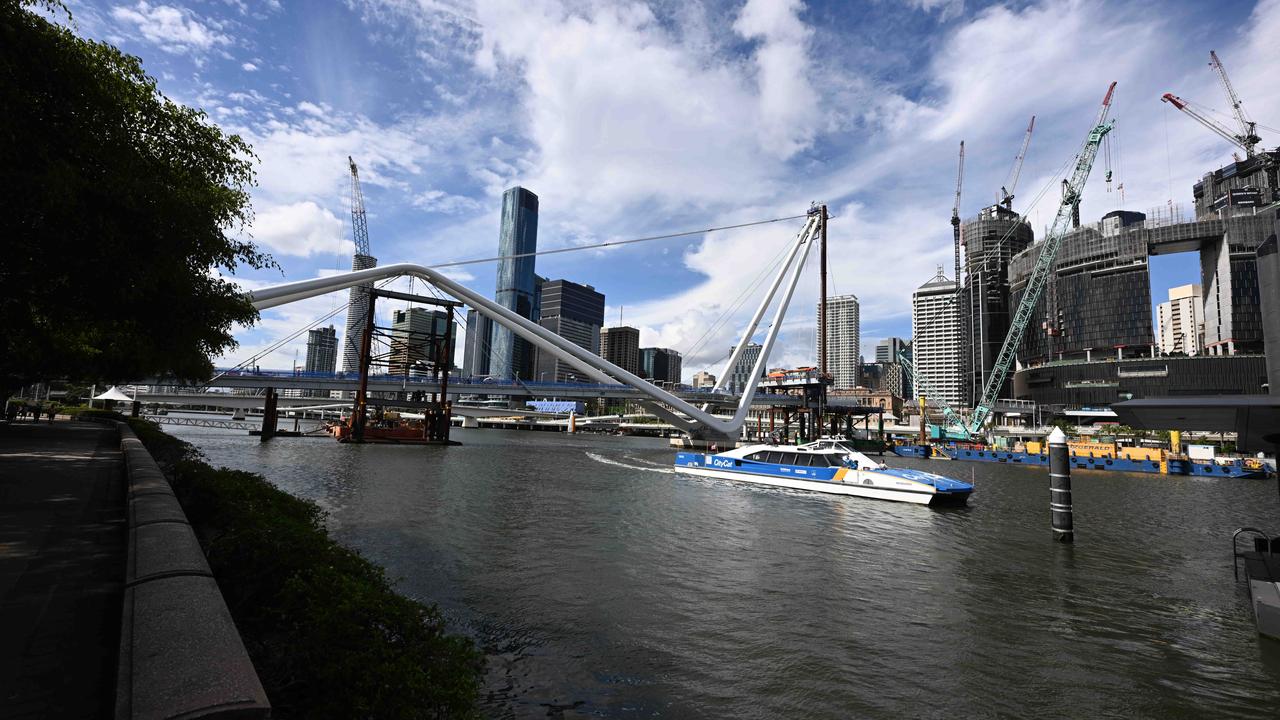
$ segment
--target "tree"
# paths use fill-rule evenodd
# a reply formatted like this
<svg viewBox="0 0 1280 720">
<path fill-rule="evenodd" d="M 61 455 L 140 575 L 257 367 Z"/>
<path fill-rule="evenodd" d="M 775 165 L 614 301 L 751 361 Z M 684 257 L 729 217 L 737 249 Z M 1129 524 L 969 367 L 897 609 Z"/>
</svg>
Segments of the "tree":
<svg viewBox="0 0 1280 720">
<path fill-rule="evenodd" d="M 252 149 L 237 136 L 224 134 L 203 112 L 174 103 L 160 93 L 137 59 L 105 43 L 84 39 L 30 11 L 32 4 L 62 10 L 54 0 L 0 0 L 0 167 L 0 329 L 0 390 L 40 379 L 63 377 L 112 381 L 154 374 L 190 379 L 209 377 L 212 357 L 234 347 L 232 324 L 253 322 L 258 314 L 235 285 L 218 275 L 244 265 L 254 268 L 275 266 L 271 258 L 237 235 L 251 219 L 248 189 L 254 182 Z"/>
</svg>

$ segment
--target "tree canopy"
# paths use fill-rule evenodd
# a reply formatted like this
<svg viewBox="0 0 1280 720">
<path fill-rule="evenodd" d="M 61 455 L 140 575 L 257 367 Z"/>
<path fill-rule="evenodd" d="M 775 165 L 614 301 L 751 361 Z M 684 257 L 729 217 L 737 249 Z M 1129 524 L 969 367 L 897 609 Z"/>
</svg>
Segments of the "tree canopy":
<svg viewBox="0 0 1280 720">
<path fill-rule="evenodd" d="M 141 60 L 105 43 L 85 39 L 29 10 L 31 0 L 0 0 L 0 238 L 0 388 L 59 377 L 114 381 L 154 374 L 189 379 L 207 378 L 212 369 L 210 358 L 234 347 L 233 324 L 253 322 L 258 315 L 234 284 L 219 276 L 240 266 L 263 268 L 275 263 L 239 233 L 252 218 L 248 191 L 254 181 L 252 150 L 240 137 L 223 133 L 203 112 L 168 100 L 143 70 Z M 61 5 L 45 1 L 37 4 L 56 10 Z"/>
</svg>

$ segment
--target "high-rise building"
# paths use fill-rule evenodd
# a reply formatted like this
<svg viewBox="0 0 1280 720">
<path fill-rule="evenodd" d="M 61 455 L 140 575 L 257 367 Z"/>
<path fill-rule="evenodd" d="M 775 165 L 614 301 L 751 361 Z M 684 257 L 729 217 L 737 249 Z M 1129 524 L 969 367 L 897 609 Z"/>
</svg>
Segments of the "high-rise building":
<svg viewBox="0 0 1280 720">
<path fill-rule="evenodd" d="M 833 389 L 849 389 L 859 385 L 861 365 L 860 340 L 859 303 L 855 294 L 827 298 L 827 322 L 826 327 L 827 369 L 833 380 Z"/>
<path fill-rule="evenodd" d="M 682 359 L 680 353 L 674 350 L 665 348 L 640 348 L 641 377 L 660 383 L 680 383 L 682 374 Z"/>
<path fill-rule="evenodd" d="M 469 309 L 466 316 L 466 336 L 464 342 L 464 349 L 463 376 L 468 378 L 477 377 L 487 377 L 490 373 L 489 365 L 492 330 L 492 321 L 474 309 Z"/>
<path fill-rule="evenodd" d="M 534 271 L 537 240 L 538 197 L 527 189 L 516 186 L 504 192 L 498 254 L 504 258 L 498 262 L 495 302 L 529 320 L 538 321 L 537 278 Z M 489 371 L 494 376 L 506 379 L 533 379 L 533 346 L 503 326 L 494 324 L 491 331 Z"/>
<path fill-rule="evenodd" d="M 946 278 L 940 266 L 936 275 L 914 292 L 912 319 L 913 332 L 912 347 L 915 376 L 920 379 L 920 386 L 915 389 L 917 393 L 925 393 L 927 388 L 939 396 L 929 399 L 943 401 L 957 408 L 966 402 L 963 394 L 962 361 L 958 330 L 959 321 L 955 297 L 956 283 Z"/>
<path fill-rule="evenodd" d="M 965 246 L 965 266 L 962 291 L 957 300 L 962 308 L 956 329 L 963 347 L 961 359 L 965 385 L 965 401 L 972 406 L 981 396 L 1009 330 L 1013 309 L 1008 268 L 1013 257 L 1032 245 L 1034 240 L 1033 228 L 1017 213 L 998 204 L 982 209 L 976 218 L 965 223 L 961 231 Z M 999 397 L 1010 397 L 1010 380 L 1006 379 Z"/>
<path fill-rule="evenodd" d="M 539 324 L 557 335 L 594 354 L 600 355 L 600 333 L 604 318 L 605 296 L 589 285 L 583 285 L 562 279 L 543 282 L 540 297 L 540 315 Z M 585 379 L 575 367 L 551 354 L 540 350 L 536 354 L 534 378 L 539 381 L 551 381 L 564 382 Z"/>
<path fill-rule="evenodd" d="M 359 354 L 371 300 L 369 292 L 373 287 L 373 282 L 355 286 L 350 289 L 348 308 L 343 345 L 343 356 L 342 367 L 344 373 L 359 372 Z M 369 255 L 357 254 L 353 257 L 352 271 L 369 269 L 377 266 L 377 259 Z"/>
<path fill-rule="evenodd" d="M 606 360 L 635 375 L 640 375 L 639 350 L 639 330 L 633 327 L 625 326 L 618 326 L 600 330 L 600 355 Z"/>
<path fill-rule="evenodd" d="M 393 310 L 389 360 L 389 374 L 402 376 L 424 375 L 432 371 L 437 360 L 447 364 L 443 369 L 447 370 L 453 359 L 453 338 L 450 336 L 450 347 L 446 349 L 443 345 L 451 315 L 444 310 L 431 310 L 420 307 Z"/>
<path fill-rule="evenodd" d="M 886 363 L 897 362 L 899 354 L 905 349 L 910 346 L 910 341 L 895 337 L 889 337 L 877 344 L 876 349 L 875 361 L 878 363 Z"/>
<path fill-rule="evenodd" d="M 755 343 L 748 343 L 744 348 L 738 360 L 730 371 L 726 389 L 731 393 L 741 393 L 750 381 L 752 373 L 762 351 L 762 345 Z M 731 349 L 731 353 L 736 351 L 736 345 Z"/>
<path fill-rule="evenodd" d="M 324 328 L 311 329 L 308 333 L 308 338 L 305 362 L 305 371 L 309 373 L 334 373 L 336 368 L 337 352 L 337 339 L 335 327 L 331 325 Z"/>
<path fill-rule="evenodd" d="M 694 374 L 692 378 L 692 382 L 695 389 L 714 388 L 717 380 L 715 375 L 705 371 L 701 371 Z"/>
<path fill-rule="evenodd" d="M 1189 284 L 1169 289 L 1168 294 L 1170 300 L 1160 303 L 1157 307 L 1159 346 L 1161 353 L 1182 353 L 1188 355 L 1199 355 L 1204 349 L 1204 311 L 1201 288 L 1199 284 Z"/>
</svg>

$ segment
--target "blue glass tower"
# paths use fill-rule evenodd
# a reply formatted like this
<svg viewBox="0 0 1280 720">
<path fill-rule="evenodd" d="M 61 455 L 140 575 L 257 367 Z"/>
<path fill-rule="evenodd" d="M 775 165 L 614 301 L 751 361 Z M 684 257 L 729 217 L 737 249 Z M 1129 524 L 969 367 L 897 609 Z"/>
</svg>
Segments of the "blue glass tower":
<svg viewBox="0 0 1280 720">
<path fill-rule="evenodd" d="M 536 253 L 537 237 L 538 197 L 527 189 L 516 186 L 504 192 L 498 254 L 507 258 L 498 262 L 495 302 L 534 322 L 538 321 L 537 279 L 535 275 L 535 260 L 533 256 L 513 258 L 508 256 Z M 494 322 L 491 335 L 489 371 L 494 376 L 506 379 L 531 379 L 533 370 L 533 346 Z"/>
</svg>

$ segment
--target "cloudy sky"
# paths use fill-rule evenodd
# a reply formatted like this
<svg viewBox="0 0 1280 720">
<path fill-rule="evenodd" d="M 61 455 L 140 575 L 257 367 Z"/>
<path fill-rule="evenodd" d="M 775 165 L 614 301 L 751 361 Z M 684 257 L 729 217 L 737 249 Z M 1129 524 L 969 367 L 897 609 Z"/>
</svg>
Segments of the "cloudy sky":
<svg viewBox="0 0 1280 720">
<path fill-rule="evenodd" d="M 1280 86 L 1274 82 L 1280 32 L 1280 0 L 1131 2 L 1088 0 L 989 3 L 972 0 L 871 0 L 827 3 L 796 0 L 601 2 L 453 0 L 220 0 L 93 2 L 69 1 L 78 31 L 140 56 L 165 93 L 249 140 L 260 160 L 251 233 L 284 269 L 241 276 L 247 287 L 301 279 L 349 268 L 351 249 L 346 156 L 355 157 L 364 181 L 373 254 L 383 262 L 440 263 L 495 254 L 502 190 L 520 184 L 541 196 L 540 250 L 800 214 L 816 199 L 831 206 L 832 292 L 861 298 L 863 355 L 885 336 L 910 336 L 910 292 L 952 261 L 950 224 L 958 142 L 967 143 L 963 215 L 992 203 L 1005 180 L 1031 114 L 1038 119 L 1015 202 L 1040 233 L 1056 211 L 1056 175 L 1075 152 L 1110 81 L 1117 80 L 1111 191 L 1096 171 L 1083 199 L 1082 219 L 1093 222 L 1110 209 L 1191 208 L 1191 186 L 1204 172 L 1230 161 L 1232 147 L 1158 100 L 1168 90 L 1221 111 L 1228 106 L 1206 60 L 1217 49 L 1251 115 L 1265 125 L 1280 126 Z M 755 301 L 740 296 L 799 229 L 797 222 L 538 259 L 538 274 L 592 284 L 608 296 L 607 325 L 622 321 L 642 328 L 642 343 L 686 352 L 685 376 L 723 360 Z M 269 310 L 224 363 L 239 361 L 345 302 L 343 294 Z M 773 364 L 802 365 L 813 358 L 816 257 L 789 315 Z M 1199 279 L 1196 259 L 1190 255 L 1152 259 L 1152 292 Z M 452 276 L 491 295 L 495 272 L 492 264 L 457 267 Z M 261 367 L 289 368 L 299 341 L 261 359 Z M 1280 137 L 1264 130 L 1264 145 L 1274 146 Z"/>
</svg>

